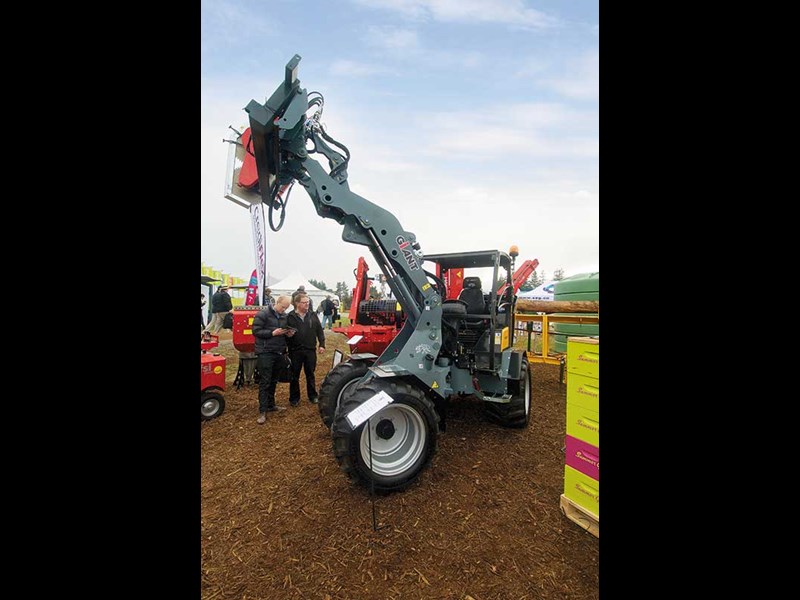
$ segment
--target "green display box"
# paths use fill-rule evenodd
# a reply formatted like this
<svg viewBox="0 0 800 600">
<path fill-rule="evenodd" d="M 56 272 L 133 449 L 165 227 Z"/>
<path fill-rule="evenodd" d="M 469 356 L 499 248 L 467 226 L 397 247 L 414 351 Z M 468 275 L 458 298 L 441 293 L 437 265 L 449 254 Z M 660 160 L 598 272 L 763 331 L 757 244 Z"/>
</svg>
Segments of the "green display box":
<svg viewBox="0 0 800 600">
<path fill-rule="evenodd" d="M 588 443 L 599 448 L 599 411 L 595 411 L 573 403 L 567 402 L 566 419 L 566 434 Z"/>
<path fill-rule="evenodd" d="M 596 412 L 599 411 L 599 380 L 596 378 L 578 374 L 572 374 L 568 377 L 567 384 L 567 389 L 566 402 L 580 406 Z"/>
<path fill-rule="evenodd" d="M 599 520 L 599 482 L 569 466 L 565 466 L 564 487 L 564 495 L 569 499 L 588 511 Z"/>
<path fill-rule="evenodd" d="M 567 344 L 567 370 L 568 374 L 574 374 L 583 375 L 599 379 L 599 339 L 583 337 L 573 337 L 568 339 Z"/>
</svg>

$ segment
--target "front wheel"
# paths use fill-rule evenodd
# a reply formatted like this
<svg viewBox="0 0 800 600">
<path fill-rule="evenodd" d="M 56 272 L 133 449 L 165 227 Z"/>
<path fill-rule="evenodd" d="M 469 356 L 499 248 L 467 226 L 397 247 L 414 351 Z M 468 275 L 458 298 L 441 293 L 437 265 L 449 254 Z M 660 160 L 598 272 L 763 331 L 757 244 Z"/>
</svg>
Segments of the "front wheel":
<svg viewBox="0 0 800 600">
<path fill-rule="evenodd" d="M 363 361 L 358 362 L 349 361 L 340 363 L 328 372 L 320 387 L 318 407 L 321 419 L 327 428 L 331 428 L 336 410 L 341 403 L 342 398 L 353 390 L 358 382 L 367 373 L 368 365 Z"/>
<path fill-rule="evenodd" d="M 223 395 L 216 391 L 206 391 L 201 393 L 201 420 L 209 420 L 218 417 L 223 413 L 225 406 L 225 401 Z"/>
<path fill-rule="evenodd" d="M 340 467 L 349 477 L 366 486 L 373 484 L 376 491 L 387 492 L 403 490 L 416 480 L 429 463 L 436 449 L 439 417 L 435 410 L 433 402 L 420 390 L 405 382 L 391 382 L 381 379 L 373 379 L 342 399 L 342 404 L 335 417 L 332 432 L 335 456 Z M 393 398 L 393 402 L 351 431 L 346 415 L 382 390 Z"/>
</svg>

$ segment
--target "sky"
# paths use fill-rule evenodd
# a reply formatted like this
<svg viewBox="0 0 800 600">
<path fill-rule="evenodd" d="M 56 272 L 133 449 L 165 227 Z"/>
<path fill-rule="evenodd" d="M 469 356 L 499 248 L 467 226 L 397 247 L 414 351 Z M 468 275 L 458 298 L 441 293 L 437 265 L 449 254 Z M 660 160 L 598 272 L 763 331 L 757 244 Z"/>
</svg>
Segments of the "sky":
<svg viewBox="0 0 800 600">
<path fill-rule="evenodd" d="M 252 98 L 263 103 L 283 80 L 286 63 L 297 53 L 302 57 L 297 74 L 303 89 L 321 92 L 325 100 L 322 122 L 328 134 L 351 150 L 347 181 L 351 190 L 394 214 L 404 229 L 414 233 L 424 254 L 518 248 L 517 266 L 527 259 L 539 259 L 538 274 L 550 278 L 558 268 L 567 276 L 599 271 L 599 0 L 568 2 L 549 0 L 204 0 L 201 5 L 201 260 L 216 269 L 247 280 L 255 265 L 249 210 L 224 198 L 229 126 L 243 132 L 248 123 L 244 107 Z M 364 256 L 374 276 L 380 272 L 367 248 L 341 240 L 342 225 L 318 216 L 306 191 L 297 183 L 290 196 L 282 230 L 273 233 L 267 224 L 267 270 L 272 281 L 297 271 L 334 289 L 341 280 L 352 288 L 359 255 Z M 327 168 L 324 156 L 311 154 Z"/>
</svg>

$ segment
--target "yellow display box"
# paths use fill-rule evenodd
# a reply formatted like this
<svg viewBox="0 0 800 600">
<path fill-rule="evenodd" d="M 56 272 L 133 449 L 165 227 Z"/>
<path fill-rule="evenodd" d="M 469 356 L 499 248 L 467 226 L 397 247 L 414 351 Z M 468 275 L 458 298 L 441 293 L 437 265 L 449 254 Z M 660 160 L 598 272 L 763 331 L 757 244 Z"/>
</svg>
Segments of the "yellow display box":
<svg viewBox="0 0 800 600">
<path fill-rule="evenodd" d="M 595 411 L 582 406 L 567 402 L 566 419 L 566 434 L 599 448 L 599 411 Z"/>
<path fill-rule="evenodd" d="M 599 379 L 577 374 L 572 374 L 568 379 L 566 400 L 568 404 L 571 403 L 593 411 L 599 411 Z"/>
<path fill-rule="evenodd" d="M 586 510 L 599 520 L 599 482 L 569 466 L 565 466 L 564 485 L 564 495 L 571 500 Z"/>
<path fill-rule="evenodd" d="M 567 339 L 567 371 L 570 375 L 574 374 L 597 378 L 599 378 L 599 339 L 586 337 L 572 337 Z"/>
</svg>

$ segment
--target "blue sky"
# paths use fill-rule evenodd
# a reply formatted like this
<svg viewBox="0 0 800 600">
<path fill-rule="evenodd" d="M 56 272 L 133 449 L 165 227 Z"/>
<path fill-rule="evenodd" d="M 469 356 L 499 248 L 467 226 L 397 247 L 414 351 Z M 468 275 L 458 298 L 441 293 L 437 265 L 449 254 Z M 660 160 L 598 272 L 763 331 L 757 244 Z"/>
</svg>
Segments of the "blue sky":
<svg viewBox="0 0 800 600">
<path fill-rule="evenodd" d="M 286 63 L 296 53 L 302 57 L 298 73 L 302 87 L 325 96 L 323 122 L 329 135 L 349 148 L 352 156 L 348 167 L 350 189 L 395 214 L 404 228 L 415 233 L 424 253 L 520 248 L 519 261 L 536 257 L 548 278 L 559 267 L 568 275 L 599 270 L 599 26 L 597 1 L 573 2 L 518 0 L 340 0 L 336 2 L 281 0 L 213 1 L 202 1 L 201 68 L 201 260 L 238 277 L 248 277 L 254 266 L 249 211 L 223 198 L 229 125 L 241 130 L 248 124 L 243 107 L 253 98 L 263 103 L 282 80 Z M 354 285 L 353 270 L 362 254 L 377 275 L 366 248 L 341 241 L 341 225 L 317 215 L 306 192 L 298 184 L 292 192 L 283 229 L 268 233 L 268 273 L 278 279 L 296 270 L 333 288 L 338 280 Z"/>
</svg>

